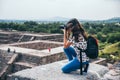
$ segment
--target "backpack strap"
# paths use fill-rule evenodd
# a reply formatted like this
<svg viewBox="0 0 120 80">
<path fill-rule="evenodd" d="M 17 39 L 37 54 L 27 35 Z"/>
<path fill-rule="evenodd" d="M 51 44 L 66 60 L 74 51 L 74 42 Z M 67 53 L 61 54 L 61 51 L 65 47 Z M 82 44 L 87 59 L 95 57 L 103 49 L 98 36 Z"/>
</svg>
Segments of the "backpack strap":
<svg viewBox="0 0 120 80">
<path fill-rule="evenodd" d="M 82 63 L 82 52 L 80 50 L 80 74 L 83 75 L 82 66 L 83 66 Z"/>
</svg>

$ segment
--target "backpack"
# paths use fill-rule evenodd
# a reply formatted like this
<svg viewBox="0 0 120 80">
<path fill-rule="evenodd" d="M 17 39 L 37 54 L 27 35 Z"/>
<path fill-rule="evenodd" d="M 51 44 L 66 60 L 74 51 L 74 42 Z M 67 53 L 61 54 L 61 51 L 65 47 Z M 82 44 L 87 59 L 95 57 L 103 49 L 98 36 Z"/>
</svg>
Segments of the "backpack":
<svg viewBox="0 0 120 80">
<path fill-rule="evenodd" d="M 87 57 L 92 58 L 90 59 L 94 59 L 97 58 L 99 53 L 98 48 L 98 43 L 97 39 L 91 36 L 88 36 L 87 42 L 87 46 L 86 53 Z"/>
</svg>

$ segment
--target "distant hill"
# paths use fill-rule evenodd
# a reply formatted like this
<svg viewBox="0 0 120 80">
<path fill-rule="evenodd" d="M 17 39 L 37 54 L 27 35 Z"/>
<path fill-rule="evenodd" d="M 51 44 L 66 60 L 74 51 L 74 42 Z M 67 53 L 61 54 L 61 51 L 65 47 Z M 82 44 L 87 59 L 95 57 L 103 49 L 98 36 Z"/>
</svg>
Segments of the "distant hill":
<svg viewBox="0 0 120 80">
<path fill-rule="evenodd" d="M 116 17 L 106 20 L 103 21 L 107 22 L 120 22 L 120 17 Z"/>
<path fill-rule="evenodd" d="M 29 21 L 27 20 L 10 20 L 0 19 L 0 22 L 7 22 L 8 23 L 13 22 L 20 23 L 24 23 L 25 21 Z"/>
<path fill-rule="evenodd" d="M 70 18 L 60 17 L 51 17 L 53 18 L 44 19 L 44 21 L 68 21 L 69 19 Z"/>
<path fill-rule="evenodd" d="M 114 22 L 118 23 L 119 22 L 120 24 L 120 17 L 115 17 L 113 18 L 112 18 L 104 20 L 81 20 L 79 21 L 84 22 L 97 23 L 116 23 Z"/>
<path fill-rule="evenodd" d="M 8 20 L 0 19 L 0 22 L 11 22 L 22 23 L 26 21 L 35 21 L 40 23 L 41 22 L 46 22 L 44 23 L 49 22 L 59 22 L 57 21 L 62 22 L 68 22 L 66 21 L 70 20 L 70 18 L 58 17 L 54 17 L 52 18 L 45 19 L 35 20 Z M 106 20 L 89 20 L 79 19 L 79 21 L 84 23 L 85 22 L 98 23 L 102 23 L 100 22 L 105 23 L 118 22 L 120 22 L 120 17 L 113 17 L 115 18 L 111 18 Z"/>
</svg>

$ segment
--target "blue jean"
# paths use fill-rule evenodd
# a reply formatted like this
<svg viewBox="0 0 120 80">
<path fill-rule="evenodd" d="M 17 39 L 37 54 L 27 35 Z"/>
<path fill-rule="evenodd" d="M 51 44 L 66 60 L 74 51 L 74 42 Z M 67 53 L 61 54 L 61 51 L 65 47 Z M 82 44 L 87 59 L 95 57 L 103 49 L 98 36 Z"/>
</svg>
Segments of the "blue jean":
<svg viewBox="0 0 120 80">
<path fill-rule="evenodd" d="M 80 64 L 81 66 L 79 59 L 78 61 L 77 55 L 75 51 L 72 47 L 67 47 L 69 48 L 64 48 L 64 52 L 66 55 L 69 61 L 67 64 L 62 67 L 62 71 L 65 73 L 68 73 L 75 70 L 80 69 Z M 89 62 L 83 62 L 82 65 L 87 64 L 89 65 Z M 84 71 L 87 72 L 87 68 L 85 68 Z"/>
<path fill-rule="evenodd" d="M 75 52 L 74 48 L 70 47 L 66 48 L 63 49 L 65 54 L 69 61 L 73 60 L 73 58 L 77 56 L 76 52 Z"/>
</svg>

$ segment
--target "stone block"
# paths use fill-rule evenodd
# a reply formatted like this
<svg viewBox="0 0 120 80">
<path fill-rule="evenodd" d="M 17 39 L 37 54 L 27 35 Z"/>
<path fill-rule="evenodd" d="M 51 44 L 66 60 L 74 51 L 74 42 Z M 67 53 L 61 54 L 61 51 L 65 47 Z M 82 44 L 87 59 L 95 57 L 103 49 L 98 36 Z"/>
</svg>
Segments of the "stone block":
<svg viewBox="0 0 120 80">
<path fill-rule="evenodd" d="M 108 72 L 108 68 L 104 66 L 96 64 L 90 63 L 90 65 L 87 75 L 80 75 L 80 71 L 79 70 L 72 72 L 68 74 L 66 74 L 61 71 L 61 67 L 66 64 L 67 61 L 65 60 L 57 62 L 56 62 L 49 64 L 44 65 L 32 68 L 33 69 L 28 69 L 20 71 L 10 75 L 8 79 L 6 80 L 15 80 L 15 78 L 18 80 L 101 80 L 101 76 L 102 78 L 104 74 Z"/>
</svg>

